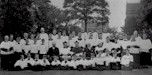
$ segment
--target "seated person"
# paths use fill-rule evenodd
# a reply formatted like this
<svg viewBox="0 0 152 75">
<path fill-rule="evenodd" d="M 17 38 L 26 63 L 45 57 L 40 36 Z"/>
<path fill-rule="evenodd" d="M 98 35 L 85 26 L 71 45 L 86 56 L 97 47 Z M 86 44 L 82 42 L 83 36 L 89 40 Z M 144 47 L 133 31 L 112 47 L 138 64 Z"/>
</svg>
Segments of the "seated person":
<svg viewBox="0 0 152 75">
<path fill-rule="evenodd" d="M 27 67 L 27 63 L 25 62 L 24 55 L 22 54 L 20 59 L 16 61 L 15 65 L 14 63 L 15 70 L 22 70 Z"/>
<path fill-rule="evenodd" d="M 129 50 L 126 50 L 126 54 L 122 56 L 121 61 L 122 69 L 125 70 L 131 70 L 133 66 L 133 56 L 130 54 Z"/>
<path fill-rule="evenodd" d="M 103 45 L 103 43 L 99 43 L 97 47 L 95 49 L 97 55 L 99 52 L 104 50 Z"/>
<path fill-rule="evenodd" d="M 68 43 L 67 42 L 63 42 L 63 48 L 60 48 L 59 52 L 60 50 L 60 55 L 65 56 L 67 56 L 72 54 L 74 53 L 70 51 L 71 49 L 68 45 Z"/>
<path fill-rule="evenodd" d="M 91 55 L 95 53 L 93 49 L 93 46 L 91 49 L 91 44 L 89 42 L 86 46 L 86 48 L 84 50 L 84 54 L 86 58 L 91 58 Z"/>
<path fill-rule="evenodd" d="M 30 52 L 29 54 L 28 52 L 27 57 L 25 60 L 26 64 L 27 62 L 27 66 L 28 68 L 26 69 L 31 69 L 32 67 L 33 65 L 34 67 L 34 62 L 35 62 L 33 58 L 32 59 Z"/>
<path fill-rule="evenodd" d="M 68 66 L 68 62 L 69 62 L 68 58 L 64 58 L 64 59 L 61 63 L 61 69 L 64 70 L 68 69 L 69 67 Z"/>
<path fill-rule="evenodd" d="M 111 70 L 120 70 L 121 69 L 120 62 L 120 57 L 117 56 L 117 53 L 113 53 L 112 56 L 110 63 L 110 66 Z"/>
<path fill-rule="evenodd" d="M 49 66 L 50 64 L 50 62 L 48 60 L 46 55 L 43 55 L 42 62 L 42 66 Z"/>
<path fill-rule="evenodd" d="M 61 64 L 60 59 L 59 61 L 59 57 L 55 56 L 52 58 L 54 58 L 52 62 L 51 63 L 52 67 L 55 69 L 59 69 L 59 68 Z"/>
<path fill-rule="evenodd" d="M 73 56 L 71 61 L 68 62 L 68 67 L 69 65 L 70 69 L 76 69 L 77 67 L 77 58 Z"/>
<path fill-rule="evenodd" d="M 43 64 L 41 59 L 39 59 L 39 54 L 35 54 L 34 63 L 33 70 L 42 70 L 42 66 Z"/>
<path fill-rule="evenodd" d="M 83 49 L 79 46 L 79 42 L 77 40 L 75 43 L 75 48 L 74 46 L 71 50 L 74 54 L 75 55 L 79 56 L 83 54 Z"/>
<path fill-rule="evenodd" d="M 59 50 L 56 46 L 55 42 L 53 42 L 52 45 L 51 49 L 50 47 L 47 53 L 48 56 L 49 54 L 49 61 L 52 61 L 53 57 L 53 56 L 57 56 L 58 58 L 59 54 Z"/>
</svg>

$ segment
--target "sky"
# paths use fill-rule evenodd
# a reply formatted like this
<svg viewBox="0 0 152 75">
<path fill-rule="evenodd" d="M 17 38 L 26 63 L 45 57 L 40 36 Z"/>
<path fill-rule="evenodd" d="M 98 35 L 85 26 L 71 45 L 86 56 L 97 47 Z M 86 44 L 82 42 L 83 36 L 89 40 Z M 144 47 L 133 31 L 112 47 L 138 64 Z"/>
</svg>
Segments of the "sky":
<svg viewBox="0 0 152 75">
<path fill-rule="evenodd" d="M 112 27 L 118 28 L 118 31 L 121 31 L 121 27 L 123 27 L 125 22 L 126 14 L 126 3 L 138 3 L 141 1 L 139 0 L 107 0 L 109 4 L 109 9 L 111 13 L 109 16 L 110 20 L 109 18 L 109 26 Z M 50 3 L 57 7 L 63 9 L 63 6 L 64 0 L 51 0 L 52 3 Z"/>
</svg>

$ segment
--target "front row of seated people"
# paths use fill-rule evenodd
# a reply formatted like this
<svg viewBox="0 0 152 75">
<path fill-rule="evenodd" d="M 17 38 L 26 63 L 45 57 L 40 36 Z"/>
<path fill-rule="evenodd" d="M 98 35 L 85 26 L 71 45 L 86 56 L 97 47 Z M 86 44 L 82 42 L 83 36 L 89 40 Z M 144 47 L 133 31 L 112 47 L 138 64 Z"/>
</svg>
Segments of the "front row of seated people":
<svg viewBox="0 0 152 75">
<path fill-rule="evenodd" d="M 34 54 L 33 58 L 32 56 L 29 52 L 27 55 L 23 54 L 21 54 L 21 56 L 19 60 L 18 59 L 14 65 L 14 69 L 17 70 L 24 70 L 28 69 L 33 70 L 47 70 L 52 69 L 71 70 L 69 69 L 75 70 L 92 69 L 96 69 L 100 70 L 107 69 L 115 70 L 126 69 L 132 69 L 133 57 L 130 53 L 129 50 L 126 50 L 125 54 L 121 57 L 119 57 L 117 51 L 115 50 L 111 53 L 107 50 L 103 50 L 105 51 L 99 52 L 96 56 L 93 54 L 89 55 L 91 56 L 83 55 L 87 53 L 83 52 L 82 54 L 75 55 L 64 55 L 60 56 L 54 55 L 53 56 L 47 55 L 42 55 L 42 57 L 41 58 L 39 54 Z M 28 57 L 25 57 L 26 56 Z"/>
</svg>

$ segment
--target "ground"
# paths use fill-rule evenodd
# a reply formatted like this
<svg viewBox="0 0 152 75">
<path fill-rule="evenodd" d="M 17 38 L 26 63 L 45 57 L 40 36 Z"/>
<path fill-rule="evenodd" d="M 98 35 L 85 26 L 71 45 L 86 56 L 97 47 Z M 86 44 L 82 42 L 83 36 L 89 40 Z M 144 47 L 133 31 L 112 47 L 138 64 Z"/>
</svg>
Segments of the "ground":
<svg viewBox="0 0 152 75">
<path fill-rule="evenodd" d="M 10 71 L 0 71 L 0 75 L 152 75 L 152 69 L 140 69 L 140 70 L 126 71 L 60 71 L 62 70 L 56 71 L 44 71 L 40 72 L 26 71 L 20 71 L 22 72 L 15 71 L 17 72 L 13 71 L 12 72 Z"/>
</svg>

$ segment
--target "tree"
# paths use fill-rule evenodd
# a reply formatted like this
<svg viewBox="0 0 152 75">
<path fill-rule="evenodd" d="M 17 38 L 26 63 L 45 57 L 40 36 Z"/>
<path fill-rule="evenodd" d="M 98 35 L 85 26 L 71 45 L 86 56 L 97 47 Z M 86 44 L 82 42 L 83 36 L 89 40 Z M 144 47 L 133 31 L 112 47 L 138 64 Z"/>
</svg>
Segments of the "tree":
<svg viewBox="0 0 152 75">
<path fill-rule="evenodd" d="M 16 33 L 21 34 L 23 32 L 28 31 L 32 25 L 33 22 L 32 21 L 30 13 L 27 9 L 27 7 L 31 6 L 31 2 L 32 4 L 31 0 L 1 0 L 1 2 L 0 9 L 2 10 L 1 15 L 1 21 L 2 19 L 4 23 L 1 25 L 1 31 L 3 35 L 10 34 L 18 34 Z"/>
<path fill-rule="evenodd" d="M 78 19 L 84 21 L 85 25 L 85 31 L 87 31 L 87 23 L 90 21 L 96 21 L 99 26 L 99 24 L 102 25 L 106 25 L 104 24 L 108 23 L 108 18 L 109 20 L 108 16 L 110 13 L 107 7 L 108 7 L 108 5 L 107 1 L 103 0 L 65 0 L 64 4 L 64 8 L 66 8 L 66 12 L 67 11 L 69 12 L 67 16 L 72 20 L 74 19 Z M 98 14 L 98 16 L 92 16 L 92 14 Z"/>
<path fill-rule="evenodd" d="M 139 30 L 143 29 L 147 29 L 152 28 L 152 17 L 151 19 L 152 15 L 152 0 L 141 0 L 141 6 L 138 16 L 137 20 L 138 22 L 138 28 Z"/>
</svg>

